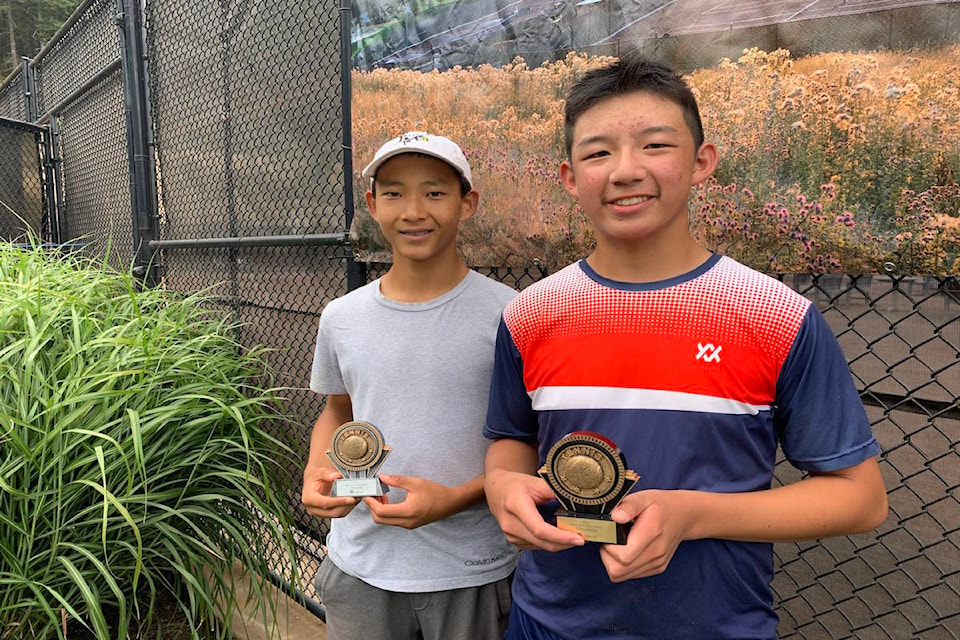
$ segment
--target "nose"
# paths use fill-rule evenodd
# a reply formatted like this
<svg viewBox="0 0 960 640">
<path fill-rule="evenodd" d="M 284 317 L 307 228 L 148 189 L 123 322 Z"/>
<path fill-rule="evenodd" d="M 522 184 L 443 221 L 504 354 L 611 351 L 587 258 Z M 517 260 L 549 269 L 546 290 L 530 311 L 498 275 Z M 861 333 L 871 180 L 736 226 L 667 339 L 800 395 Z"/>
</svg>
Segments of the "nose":
<svg viewBox="0 0 960 640">
<path fill-rule="evenodd" d="M 426 217 L 426 212 L 420 201 L 414 198 L 408 198 L 410 199 L 405 199 L 403 209 L 401 213 L 401 218 L 406 221 L 412 221 L 421 220 Z"/>
<path fill-rule="evenodd" d="M 647 174 L 643 159 L 642 154 L 636 153 L 630 149 L 621 149 L 614 157 L 614 165 L 610 175 L 611 182 L 618 184 L 629 184 L 636 181 L 641 181 L 646 178 Z"/>
</svg>

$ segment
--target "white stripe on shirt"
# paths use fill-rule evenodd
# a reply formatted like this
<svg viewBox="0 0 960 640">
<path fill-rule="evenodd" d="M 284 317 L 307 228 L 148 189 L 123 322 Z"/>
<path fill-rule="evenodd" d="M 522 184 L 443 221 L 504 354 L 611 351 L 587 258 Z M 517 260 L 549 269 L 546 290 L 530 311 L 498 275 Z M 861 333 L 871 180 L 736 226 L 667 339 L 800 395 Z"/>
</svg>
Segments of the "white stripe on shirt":
<svg viewBox="0 0 960 640">
<path fill-rule="evenodd" d="M 532 402 L 532 408 L 537 411 L 589 409 L 632 409 L 671 410 L 734 415 L 754 415 L 770 409 L 770 405 L 756 405 L 718 397 L 671 391 L 629 388 L 586 386 L 554 386 L 540 388 L 529 392 Z"/>
</svg>

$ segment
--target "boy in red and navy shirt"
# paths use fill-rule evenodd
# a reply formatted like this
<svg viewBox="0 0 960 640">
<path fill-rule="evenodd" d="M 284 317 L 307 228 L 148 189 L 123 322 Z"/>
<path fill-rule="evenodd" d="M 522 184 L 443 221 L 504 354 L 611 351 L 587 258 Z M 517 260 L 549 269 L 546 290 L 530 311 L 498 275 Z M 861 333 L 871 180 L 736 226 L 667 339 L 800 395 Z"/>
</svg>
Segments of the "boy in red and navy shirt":
<svg viewBox="0 0 960 640">
<path fill-rule="evenodd" d="M 695 99 L 683 80 L 671 70 L 629 55 L 609 66 L 586 74 L 571 91 L 566 107 L 568 159 L 561 165 L 561 181 L 590 218 L 598 240 L 592 255 L 525 289 L 504 311 L 497 340 L 495 367 L 484 434 L 494 440 L 486 456 L 485 489 L 488 502 L 509 540 L 523 549 L 514 581 L 514 601 L 507 638 L 697 638 L 774 639 L 777 623 L 770 584 L 774 573 L 772 542 L 834 536 L 873 529 L 886 518 L 886 496 L 875 456 L 879 451 L 838 342 L 816 307 L 781 283 L 699 246 L 689 232 L 687 204 L 690 189 L 711 175 L 718 161 L 715 146 L 705 142 Z M 586 544 L 580 535 L 553 527 L 554 493 L 536 473 L 551 446 L 568 432 L 595 431 L 616 444 L 642 479 L 611 515 L 618 522 L 633 522 L 625 545 Z M 778 443 L 791 463 L 810 475 L 798 483 L 771 489 Z"/>
</svg>

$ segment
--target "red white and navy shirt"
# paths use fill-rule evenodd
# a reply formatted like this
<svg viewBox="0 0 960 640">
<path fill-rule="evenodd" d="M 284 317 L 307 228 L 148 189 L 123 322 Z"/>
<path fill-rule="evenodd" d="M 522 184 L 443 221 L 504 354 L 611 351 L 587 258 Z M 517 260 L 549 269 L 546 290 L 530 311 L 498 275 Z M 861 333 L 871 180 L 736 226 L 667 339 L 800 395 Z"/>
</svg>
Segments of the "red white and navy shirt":
<svg viewBox="0 0 960 640">
<path fill-rule="evenodd" d="M 778 443 L 793 466 L 810 471 L 830 471 L 854 466 L 879 452 L 843 354 L 831 330 L 815 306 L 788 287 L 729 258 L 715 255 L 692 272 L 663 282 L 635 284 L 603 279 L 583 260 L 527 288 L 505 308 L 499 331 L 485 436 L 492 439 L 511 438 L 537 443 L 542 463 L 549 448 L 568 432 L 586 430 L 604 434 L 624 452 L 628 466 L 641 476 L 635 489 L 688 489 L 718 492 L 767 490 L 771 485 Z M 775 638 L 777 621 L 770 586 L 773 574 L 772 544 L 699 539 L 681 544 L 663 575 L 617 584 L 610 583 L 594 544 L 557 553 L 523 552 L 513 586 L 518 607 L 562 638 Z M 545 516 L 557 506 L 544 505 Z"/>
</svg>

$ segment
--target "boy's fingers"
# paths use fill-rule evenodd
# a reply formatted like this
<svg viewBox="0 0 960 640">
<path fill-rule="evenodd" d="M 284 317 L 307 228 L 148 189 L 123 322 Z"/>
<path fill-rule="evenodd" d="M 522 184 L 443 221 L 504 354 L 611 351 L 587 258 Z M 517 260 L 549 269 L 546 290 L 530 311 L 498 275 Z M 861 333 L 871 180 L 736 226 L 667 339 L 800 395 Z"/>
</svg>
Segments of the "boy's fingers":
<svg viewBox="0 0 960 640">
<path fill-rule="evenodd" d="M 614 563 L 621 565 L 629 565 L 636 561 L 640 556 L 649 543 L 648 537 L 642 531 L 638 530 L 631 530 L 627 537 L 626 544 L 622 545 L 616 545 L 606 544 L 601 546 L 601 556 L 608 559 Z M 604 563 L 610 567 L 605 558 Z"/>
<path fill-rule="evenodd" d="M 304 506 L 317 508 L 321 508 L 330 502 L 331 498 L 323 492 L 316 489 L 316 488 L 309 486 L 305 486 L 301 494 L 301 501 Z"/>
<path fill-rule="evenodd" d="M 549 550 L 553 551 L 568 548 L 572 546 L 582 546 L 586 543 L 583 538 L 577 534 L 561 530 L 547 523 L 543 522 L 533 531 L 537 538 L 550 546 Z"/>
<path fill-rule="evenodd" d="M 409 490 L 414 479 L 406 476 L 385 474 L 380 474 L 379 479 L 385 484 L 390 486 Z"/>
<path fill-rule="evenodd" d="M 344 507 L 351 507 L 355 505 L 360 501 L 356 498 L 350 497 L 341 497 L 331 498 L 327 496 L 323 496 L 323 500 L 318 502 L 317 506 L 320 508 L 329 510 Z"/>
<path fill-rule="evenodd" d="M 584 543 L 583 538 L 576 534 L 561 530 L 545 522 L 539 512 L 532 504 L 520 508 L 514 515 L 522 526 L 529 532 L 532 538 L 530 542 L 536 542 L 539 547 L 553 551 L 572 546 L 580 546 Z"/>
<path fill-rule="evenodd" d="M 390 504 L 388 501 L 387 496 L 383 495 L 379 496 L 368 496 L 363 499 L 372 513 L 379 515 L 386 514 L 393 508 L 403 504 L 404 503 Z"/>
<path fill-rule="evenodd" d="M 650 541 L 649 534 L 640 527 L 634 526 L 627 536 L 626 545 L 616 545 L 606 544 L 602 545 L 600 551 L 601 559 L 612 581 L 618 582 L 632 576 L 631 570 L 635 572 L 638 568 L 631 566 L 641 558 Z"/>
<path fill-rule="evenodd" d="M 648 505 L 648 501 L 643 498 L 642 494 L 632 494 L 624 499 L 611 513 L 611 517 L 615 522 L 622 523 L 633 521 L 640 515 Z"/>
<path fill-rule="evenodd" d="M 341 476 L 340 472 L 336 470 L 324 467 L 319 470 L 317 475 L 321 480 L 326 481 L 332 481 L 340 478 Z"/>
<path fill-rule="evenodd" d="M 321 494 L 320 499 L 307 501 L 304 501 L 305 508 L 308 514 L 320 517 L 342 517 L 351 511 L 358 501 L 356 498 L 347 497 L 339 498 L 331 498 Z"/>
</svg>

